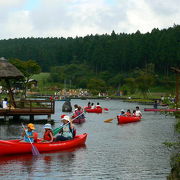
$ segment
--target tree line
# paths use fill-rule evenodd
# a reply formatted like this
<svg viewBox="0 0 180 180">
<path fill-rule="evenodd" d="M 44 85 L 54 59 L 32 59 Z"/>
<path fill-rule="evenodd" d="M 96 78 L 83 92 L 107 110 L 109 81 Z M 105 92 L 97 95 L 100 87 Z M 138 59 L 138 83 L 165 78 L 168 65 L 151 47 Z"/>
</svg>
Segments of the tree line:
<svg viewBox="0 0 180 180">
<path fill-rule="evenodd" d="M 137 76 L 137 68 L 140 75 L 143 73 L 139 70 L 144 70 L 148 67 L 153 67 L 153 71 L 152 76 L 154 72 L 160 76 L 169 76 L 171 66 L 178 67 L 180 63 L 180 25 L 175 25 L 167 29 L 154 29 L 150 32 L 143 34 L 138 31 L 135 33 L 130 34 L 122 33 L 115 33 L 113 30 L 110 35 L 106 34 L 102 35 L 88 35 L 84 37 L 68 38 L 22 38 L 16 39 L 0 40 L 0 56 L 10 59 L 19 59 L 25 61 L 31 59 L 41 66 L 43 72 L 50 72 L 51 74 L 50 80 L 56 82 L 62 83 L 66 81 L 71 82 L 72 85 L 85 88 L 93 86 L 93 83 L 101 84 L 102 89 L 107 86 L 117 87 L 125 83 L 133 86 L 133 79 L 127 79 Z"/>
</svg>

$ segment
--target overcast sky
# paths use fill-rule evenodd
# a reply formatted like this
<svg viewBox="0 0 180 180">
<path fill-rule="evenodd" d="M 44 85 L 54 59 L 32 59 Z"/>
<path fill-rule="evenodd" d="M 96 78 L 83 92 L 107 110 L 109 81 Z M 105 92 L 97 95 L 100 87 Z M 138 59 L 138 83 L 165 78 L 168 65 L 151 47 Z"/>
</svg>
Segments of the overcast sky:
<svg viewBox="0 0 180 180">
<path fill-rule="evenodd" d="M 132 33 L 138 30 L 142 33 L 149 32 L 154 28 L 158 28 L 161 29 L 171 27 L 175 24 L 180 24 L 180 0 L 0 0 L 0 39 L 4 39 L 26 37 L 67 37 L 84 36 L 92 34 L 103 34 L 107 33 L 110 34 L 113 30 L 117 33 Z"/>
</svg>

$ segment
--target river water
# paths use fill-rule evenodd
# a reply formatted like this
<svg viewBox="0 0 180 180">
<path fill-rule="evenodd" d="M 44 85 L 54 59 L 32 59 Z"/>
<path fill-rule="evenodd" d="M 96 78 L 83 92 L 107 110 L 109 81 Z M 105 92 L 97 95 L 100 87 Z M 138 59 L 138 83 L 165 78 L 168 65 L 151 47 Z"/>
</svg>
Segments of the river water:
<svg viewBox="0 0 180 180">
<path fill-rule="evenodd" d="M 98 179 L 119 180 L 165 180 L 170 171 L 170 163 L 169 163 L 171 151 L 162 143 L 166 141 L 173 141 L 175 138 L 174 128 L 175 120 L 174 116 L 162 114 L 159 112 L 144 112 L 143 109 L 152 107 L 147 105 L 139 105 L 140 109 L 143 114 L 143 118 L 141 122 L 133 123 L 122 125 L 117 125 L 117 119 L 115 119 L 110 123 L 105 123 L 104 120 L 115 117 L 121 109 L 134 109 L 138 104 L 125 102 L 118 100 L 90 100 L 90 101 L 95 103 L 99 102 L 104 107 L 109 108 L 109 112 L 104 112 L 101 114 L 87 113 L 85 114 L 87 121 L 80 125 L 75 125 L 78 134 L 84 133 L 88 133 L 87 141 L 85 146 L 62 152 L 48 153 L 44 153 L 39 157 L 33 157 L 31 154 L 27 155 L 17 155 L 0 157 L 0 179 L 11 179 L 15 180 L 24 179 L 46 179 L 51 180 L 55 179 L 70 180 L 94 180 Z M 8 125 L 0 124 L 0 139 L 9 139 L 20 138 L 22 130 L 20 124 L 10 124 Z M 60 123 L 60 118 L 63 101 L 58 101 L 56 104 L 56 112 L 52 117 L 55 121 L 53 128 L 58 127 Z M 89 100 L 75 100 L 71 100 L 71 105 L 78 104 L 82 106 L 86 106 Z M 43 124 L 35 124 L 36 129 L 41 137 L 43 133 Z M 39 117 L 39 119 L 46 118 L 45 116 Z"/>
</svg>

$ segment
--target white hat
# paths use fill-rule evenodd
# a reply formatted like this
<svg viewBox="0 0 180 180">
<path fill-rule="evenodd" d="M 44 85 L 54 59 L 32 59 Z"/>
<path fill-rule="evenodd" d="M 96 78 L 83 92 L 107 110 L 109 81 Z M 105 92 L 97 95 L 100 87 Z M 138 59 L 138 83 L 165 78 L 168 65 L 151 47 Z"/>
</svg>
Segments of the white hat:
<svg viewBox="0 0 180 180">
<path fill-rule="evenodd" d="M 125 112 L 124 109 L 121 109 L 121 112 Z"/>
<path fill-rule="evenodd" d="M 70 122 L 70 117 L 69 116 L 65 116 L 61 119 L 64 120 L 68 120 L 66 121 Z"/>
<path fill-rule="evenodd" d="M 44 129 L 52 129 L 51 124 L 45 124 L 44 127 Z"/>
</svg>

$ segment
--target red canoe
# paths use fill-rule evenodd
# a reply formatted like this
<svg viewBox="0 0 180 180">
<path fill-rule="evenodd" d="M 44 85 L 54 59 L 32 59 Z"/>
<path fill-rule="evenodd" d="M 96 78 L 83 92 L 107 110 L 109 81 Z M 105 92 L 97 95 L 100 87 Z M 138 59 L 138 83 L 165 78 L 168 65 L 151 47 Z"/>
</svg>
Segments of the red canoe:
<svg viewBox="0 0 180 180">
<path fill-rule="evenodd" d="M 95 108 L 93 109 L 86 107 L 85 106 L 84 110 L 89 113 L 102 113 L 102 108 Z"/>
<path fill-rule="evenodd" d="M 141 117 L 133 116 L 117 116 L 118 123 L 121 124 L 129 123 L 133 122 L 137 122 L 141 120 Z"/>
<path fill-rule="evenodd" d="M 154 111 L 167 112 L 173 112 L 180 111 L 180 109 L 155 109 L 151 108 L 153 109 L 147 108 L 145 108 L 144 111 Z"/>
<path fill-rule="evenodd" d="M 40 152 L 59 151 L 76 147 L 83 145 L 84 145 L 87 137 L 87 135 L 85 132 L 84 134 L 78 135 L 72 140 L 55 142 L 51 143 L 43 143 L 41 142 L 37 143 L 33 143 L 33 145 L 37 148 L 39 152 Z M 27 153 L 32 153 L 32 146 L 30 143 L 24 142 L 20 142 L 20 140 L 0 140 L 0 155 L 20 154 Z"/>
<path fill-rule="evenodd" d="M 73 123 L 80 124 L 84 122 L 85 122 L 85 118 L 77 118 L 73 120 Z"/>
<path fill-rule="evenodd" d="M 84 111 L 85 111 L 89 113 L 102 113 L 104 110 L 104 112 L 108 112 L 110 110 L 107 108 L 102 108 L 100 107 L 92 109 L 88 107 L 84 107 Z"/>
</svg>

